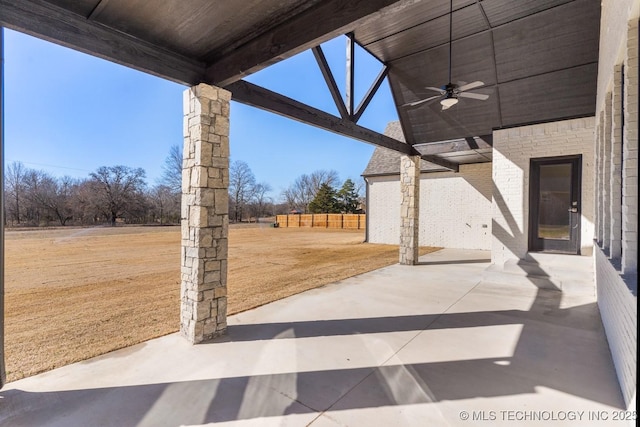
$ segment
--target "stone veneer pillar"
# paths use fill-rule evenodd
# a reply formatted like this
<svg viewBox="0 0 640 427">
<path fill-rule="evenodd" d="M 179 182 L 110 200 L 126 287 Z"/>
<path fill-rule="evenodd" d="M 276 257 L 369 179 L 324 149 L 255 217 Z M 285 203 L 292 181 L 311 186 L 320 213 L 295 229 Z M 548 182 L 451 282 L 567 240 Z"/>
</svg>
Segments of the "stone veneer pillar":
<svg viewBox="0 0 640 427">
<path fill-rule="evenodd" d="M 401 161 L 400 176 L 401 198 L 400 246 L 400 250 L 399 263 L 406 265 L 415 265 L 418 263 L 419 251 L 419 245 L 418 241 L 419 231 L 419 202 L 420 180 L 420 168 L 421 156 L 402 156 Z"/>
<path fill-rule="evenodd" d="M 227 291 L 228 217 L 229 156 L 229 117 L 231 92 L 204 84 L 200 84 L 185 91 L 183 95 L 184 121 L 184 135 L 181 224 L 182 241 L 181 258 L 181 312 L 180 333 L 191 342 L 196 344 L 226 333 Z"/>
</svg>

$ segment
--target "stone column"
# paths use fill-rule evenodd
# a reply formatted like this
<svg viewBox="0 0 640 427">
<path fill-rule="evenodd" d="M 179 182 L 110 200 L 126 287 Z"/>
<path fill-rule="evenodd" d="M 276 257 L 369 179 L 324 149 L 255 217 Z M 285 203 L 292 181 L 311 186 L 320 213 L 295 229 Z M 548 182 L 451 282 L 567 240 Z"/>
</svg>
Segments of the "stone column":
<svg viewBox="0 0 640 427">
<path fill-rule="evenodd" d="M 406 265 L 415 265 L 418 263 L 419 251 L 419 244 L 418 240 L 419 232 L 419 200 L 420 178 L 420 164 L 421 160 L 420 156 L 402 156 L 401 161 L 400 176 L 401 198 L 400 248 L 400 252 L 399 263 Z"/>
<path fill-rule="evenodd" d="M 184 119 L 184 137 L 181 224 L 182 239 L 181 262 L 181 334 L 191 342 L 196 343 L 209 340 L 226 332 L 227 293 L 228 211 L 229 162 L 229 115 L 231 94 L 226 90 L 202 84 L 185 91 L 183 97 Z"/>
</svg>

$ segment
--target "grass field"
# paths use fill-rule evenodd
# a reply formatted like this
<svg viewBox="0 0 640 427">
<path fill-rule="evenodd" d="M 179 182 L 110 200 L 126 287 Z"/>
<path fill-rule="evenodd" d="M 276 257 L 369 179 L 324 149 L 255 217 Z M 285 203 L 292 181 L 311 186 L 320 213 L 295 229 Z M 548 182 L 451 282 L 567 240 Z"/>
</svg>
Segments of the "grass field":
<svg viewBox="0 0 640 427">
<path fill-rule="evenodd" d="M 8 382 L 177 331 L 179 326 L 180 227 L 109 227 L 103 228 L 70 228 L 24 231 L 7 231 L 5 235 L 5 348 Z M 398 246 L 363 243 L 364 231 L 312 229 L 276 229 L 268 227 L 232 227 L 229 235 L 228 310 L 231 315 L 275 300 L 398 262 Z M 423 248 L 421 254 L 435 249 Z"/>
</svg>

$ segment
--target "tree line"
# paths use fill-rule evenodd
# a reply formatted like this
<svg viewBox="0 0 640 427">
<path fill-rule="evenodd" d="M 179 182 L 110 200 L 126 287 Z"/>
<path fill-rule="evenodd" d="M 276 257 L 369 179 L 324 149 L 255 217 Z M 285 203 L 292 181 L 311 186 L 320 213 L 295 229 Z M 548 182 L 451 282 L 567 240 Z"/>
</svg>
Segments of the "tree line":
<svg viewBox="0 0 640 427">
<path fill-rule="evenodd" d="M 55 177 L 45 171 L 28 168 L 21 161 L 8 164 L 4 172 L 5 200 L 4 208 L 5 225 L 15 226 L 82 225 L 115 224 L 119 222 L 134 224 L 179 224 L 182 181 L 182 148 L 176 145 L 171 148 L 162 168 L 162 174 L 156 185 L 147 185 L 145 171 L 141 168 L 133 168 L 126 166 L 103 166 L 90 173 L 87 178 Z M 338 190 L 339 180 L 337 172 L 320 170 L 298 177 L 281 195 L 281 200 L 277 203 L 269 195 L 273 188 L 266 182 L 258 182 L 247 163 L 237 159 L 229 165 L 229 217 L 232 222 L 238 222 L 295 211 L 302 213 L 357 213 L 362 202 L 357 186 L 348 178 Z"/>
<path fill-rule="evenodd" d="M 87 178 L 79 179 L 66 176 L 58 178 L 40 170 L 28 168 L 18 161 L 8 165 L 5 172 L 5 197 L 4 212 L 6 225 L 18 226 L 77 225 L 92 225 L 108 223 L 114 225 L 117 221 L 124 220 L 128 223 L 179 223 L 180 213 L 180 199 L 168 186 L 162 183 L 149 188 L 145 181 L 145 171 L 140 168 L 132 168 L 125 166 L 100 167 Z"/>
<path fill-rule="evenodd" d="M 361 213 L 362 209 L 363 199 L 360 195 L 361 187 L 357 188 L 355 183 L 350 179 L 345 180 L 338 190 L 339 178 L 336 171 L 318 170 L 308 175 L 304 174 L 297 178 L 283 193 L 283 198 L 291 209 L 301 213 Z"/>
</svg>

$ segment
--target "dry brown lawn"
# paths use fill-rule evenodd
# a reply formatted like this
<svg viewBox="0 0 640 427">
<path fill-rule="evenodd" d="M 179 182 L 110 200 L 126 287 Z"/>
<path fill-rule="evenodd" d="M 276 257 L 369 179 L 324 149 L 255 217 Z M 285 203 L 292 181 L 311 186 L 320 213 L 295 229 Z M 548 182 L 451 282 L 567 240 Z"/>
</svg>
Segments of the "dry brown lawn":
<svg viewBox="0 0 640 427">
<path fill-rule="evenodd" d="M 114 228 L 74 228 L 5 232 L 5 348 L 8 382 L 28 376 L 177 331 L 179 315 L 179 274 L 180 232 L 178 227 L 118 227 Z M 229 249 L 228 295 L 228 314 L 238 313 L 285 297 L 397 262 L 398 246 L 363 243 L 364 231 L 256 227 L 230 228 Z M 431 252 L 434 248 L 422 248 L 421 253 Z"/>
</svg>

